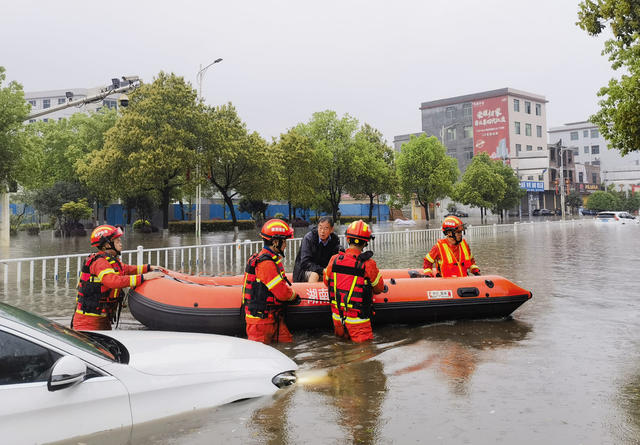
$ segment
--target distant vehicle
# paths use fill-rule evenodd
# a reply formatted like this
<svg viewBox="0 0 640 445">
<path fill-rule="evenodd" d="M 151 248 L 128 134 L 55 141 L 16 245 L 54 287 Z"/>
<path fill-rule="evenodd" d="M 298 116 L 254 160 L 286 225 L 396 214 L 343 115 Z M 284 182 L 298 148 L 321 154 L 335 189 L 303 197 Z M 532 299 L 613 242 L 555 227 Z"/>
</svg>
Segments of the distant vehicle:
<svg viewBox="0 0 640 445">
<path fill-rule="evenodd" d="M 582 208 L 578 210 L 581 215 L 595 215 L 598 213 L 597 211 L 584 208 Z"/>
<path fill-rule="evenodd" d="M 622 225 L 626 224 L 629 225 L 633 225 L 640 224 L 640 220 L 632 215 L 625 211 L 605 211 L 597 213 L 595 220 L 597 224 L 608 224 L 612 225 L 615 224 Z"/>
<path fill-rule="evenodd" d="M 248 398 L 273 394 L 281 387 L 295 382 L 297 365 L 280 351 L 261 343 L 222 335 L 134 330 L 78 332 L 36 315 L 0 302 L 0 429 L 3 443 L 45 443 L 62 441 L 91 442 L 80 437 L 108 431 L 110 445 L 128 443 L 142 423 Z"/>
<path fill-rule="evenodd" d="M 467 217 L 469 216 L 468 213 L 462 211 L 454 210 L 449 213 L 445 215 L 445 217 L 450 216 L 463 217 Z"/>
<path fill-rule="evenodd" d="M 554 215 L 554 212 L 550 210 L 546 209 L 535 209 L 532 211 L 532 215 L 535 216 L 550 216 Z"/>
<path fill-rule="evenodd" d="M 395 225 L 410 226 L 414 226 L 416 225 L 416 221 L 408 219 L 402 219 L 398 218 L 393 221 L 394 226 Z"/>
</svg>

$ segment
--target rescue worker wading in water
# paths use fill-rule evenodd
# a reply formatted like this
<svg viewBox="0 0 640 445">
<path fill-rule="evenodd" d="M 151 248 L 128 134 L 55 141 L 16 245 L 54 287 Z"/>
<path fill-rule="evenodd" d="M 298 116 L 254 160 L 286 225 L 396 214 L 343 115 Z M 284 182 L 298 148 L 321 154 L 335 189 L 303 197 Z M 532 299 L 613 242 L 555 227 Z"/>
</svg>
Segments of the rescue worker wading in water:
<svg viewBox="0 0 640 445">
<path fill-rule="evenodd" d="M 471 274 L 480 275 L 479 267 L 476 265 L 475 260 L 467 243 L 462 237 L 465 226 L 463 222 L 457 217 L 453 216 L 448 216 L 443 220 L 442 228 L 445 238 L 438 240 L 431 250 L 425 257 L 423 263 L 423 274 L 428 276 L 455 277 L 465 277 Z"/>
<path fill-rule="evenodd" d="M 282 258 L 286 247 L 286 240 L 293 237 L 293 229 L 285 222 L 279 219 L 271 219 L 264 224 L 261 231 L 261 236 L 264 240 L 264 245 L 261 251 L 251 256 L 246 264 L 243 287 L 243 302 L 245 309 L 246 331 L 248 339 L 268 344 L 282 342 L 292 342 L 292 336 L 285 323 L 283 315 L 284 304 L 299 304 L 300 298 L 296 294 L 285 274 Z"/>
<path fill-rule="evenodd" d="M 120 289 L 140 285 L 143 281 L 163 277 L 162 267 L 147 265 L 134 266 L 122 263 L 118 258 L 122 249 L 122 229 L 109 225 L 100 225 L 93 230 L 90 240 L 92 246 L 96 247 L 98 251 L 87 258 L 82 268 L 78 289 L 76 310 L 71 321 L 71 328 L 77 330 L 111 330 L 111 323 L 115 321 L 123 298 Z"/>
<path fill-rule="evenodd" d="M 352 223 L 346 230 L 347 250 L 332 256 L 324 273 L 324 282 L 327 286 L 330 300 L 335 334 L 340 337 L 349 338 L 355 342 L 362 342 L 374 339 L 370 320 L 373 314 L 373 294 L 381 293 L 385 289 L 384 281 L 375 261 L 371 258 L 374 252 L 368 251 L 363 253 L 362 251 L 373 237 L 369 225 L 360 220 Z"/>
</svg>

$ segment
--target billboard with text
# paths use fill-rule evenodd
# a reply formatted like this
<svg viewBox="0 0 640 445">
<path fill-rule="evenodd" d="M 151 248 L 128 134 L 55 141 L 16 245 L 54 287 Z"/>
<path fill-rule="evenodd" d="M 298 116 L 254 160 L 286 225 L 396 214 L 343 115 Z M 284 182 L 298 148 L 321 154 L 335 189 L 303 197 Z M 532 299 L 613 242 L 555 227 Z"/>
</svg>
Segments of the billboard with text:
<svg viewBox="0 0 640 445">
<path fill-rule="evenodd" d="M 473 129 L 474 155 L 483 152 L 487 152 L 492 159 L 507 159 L 509 155 L 509 130 L 508 107 L 508 96 L 501 96 L 474 101 L 472 104 L 473 118 Z"/>
</svg>

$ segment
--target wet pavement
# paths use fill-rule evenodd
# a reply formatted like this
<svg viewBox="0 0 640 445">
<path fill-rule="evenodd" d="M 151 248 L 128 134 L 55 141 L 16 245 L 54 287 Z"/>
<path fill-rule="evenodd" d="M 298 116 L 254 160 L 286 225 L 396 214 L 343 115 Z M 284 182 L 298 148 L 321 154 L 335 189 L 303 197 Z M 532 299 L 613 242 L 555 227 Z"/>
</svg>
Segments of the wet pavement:
<svg viewBox="0 0 640 445">
<path fill-rule="evenodd" d="M 295 332 L 295 343 L 277 347 L 300 364 L 299 383 L 271 397 L 244 401 L 148 426 L 135 437 L 134 443 L 187 444 L 232 443 L 253 444 L 342 444 L 347 443 L 540 444 L 640 444 L 640 276 L 637 257 L 640 250 L 640 226 L 598 226 L 588 219 L 574 224 L 530 224 L 517 231 L 468 239 L 483 273 L 500 275 L 533 292 L 533 297 L 506 320 L 466 321 L 428 325 L 394 325 L 377 328 L 375 341 L 361 346 L 335 339 L 330 331 Z M 64 321 L 69 307 L 69 290 L 62 287 L 41 291 L 0 287 L 0 300 Z M 421 245 L 409 249 L 381 248 L 374 257 L 385 268 L 418 267 L 429 246 Z M 135 320 L 127 319 L 125 327 L 136 328 Z"/>
</svg>

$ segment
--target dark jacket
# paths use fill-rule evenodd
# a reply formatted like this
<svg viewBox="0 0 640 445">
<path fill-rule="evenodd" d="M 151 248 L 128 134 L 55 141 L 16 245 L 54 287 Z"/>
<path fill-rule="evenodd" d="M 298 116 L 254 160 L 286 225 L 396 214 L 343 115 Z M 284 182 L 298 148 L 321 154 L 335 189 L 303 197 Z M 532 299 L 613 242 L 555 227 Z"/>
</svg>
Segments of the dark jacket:
<svg viewBox="0 0 640 445">
<path fill-rule="evenodd" d="M 338 253 L 340 245 L 340 240 L 338 236 L 333 233 L 331 233 L 326 246 L 320 243 L 317 228 L 314 227 L 311 231 L 306 234 L 303 238 L 300 249 L 296 257 L 293 273 L 293 282 L 300 282 L 305 281 L 305 271 L 317 272 L 322 280 L 323 270 L 327 265 L 332 256 Z"/>
</svg>

